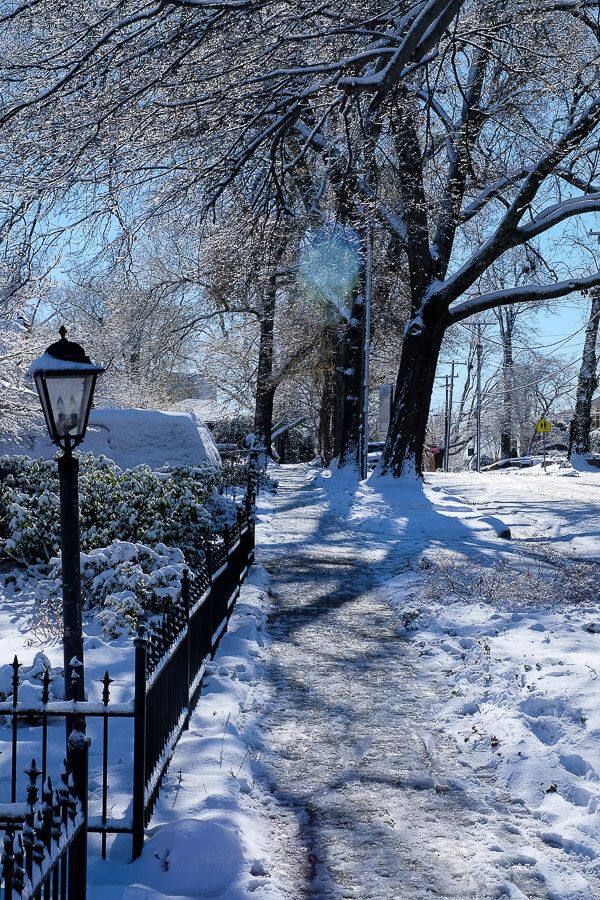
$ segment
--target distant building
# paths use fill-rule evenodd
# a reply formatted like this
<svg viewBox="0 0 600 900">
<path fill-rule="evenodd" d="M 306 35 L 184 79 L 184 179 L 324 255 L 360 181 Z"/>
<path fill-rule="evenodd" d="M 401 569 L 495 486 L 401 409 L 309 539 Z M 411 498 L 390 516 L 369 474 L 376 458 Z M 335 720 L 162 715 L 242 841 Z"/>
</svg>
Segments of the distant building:
<svg viewBox="0 0 600 900">
<path fill-rule="evenodd" d="M 561 423 L 568 429 L 575 413 L 573 407 L 553 414 L 552 419 L 553 424 L 561 425 Z M 594 431 L 600 429 L 600 396 L 592 400 L 591 413 L 591 419 L 590 430 Z"/>
</svg>

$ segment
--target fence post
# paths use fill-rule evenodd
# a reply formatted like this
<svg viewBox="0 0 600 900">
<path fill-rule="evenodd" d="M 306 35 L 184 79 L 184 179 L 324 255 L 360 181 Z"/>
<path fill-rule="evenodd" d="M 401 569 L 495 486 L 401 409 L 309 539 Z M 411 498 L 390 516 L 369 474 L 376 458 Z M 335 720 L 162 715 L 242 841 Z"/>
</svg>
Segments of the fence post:
<svg viewBox="0 0 600 900">
<path fill-rule="evenodd" d="M 230 542 L 230 535 L 229 526 L 226 524 L 223 529 L 223 535 L 226 558 L 227 562 L 229 558 Z"/>
<path fill-rule="evenodd" d="M 212 546 L 210 536 L 205 538 L 204 548 L 206 564 L 207 571 L 209 579 L 212 585 L 213 564 L 212 555 Z"/>
<path fill-rule="evenodd" d="M 252 507 L 248 513 L 248 564 L 249 566 L 253 564 L 255 559 L 255 521 L 254 510 Z"/>
<path fill-rule="evenodd" d="M 18 730 L 18 721 L 16 713 L 18 702 L 19 678 L 19 671 L 20 665 L 17 656 L 15 655 L 12 665 L 13 672 L 12 676 L 13 702 L 12 729 L 12 745 L 11 768 L 11 802 L 16 803 L 17 775 Z"/>
<path fill-rule="evenodd" d="M 203 637 L 204 644 L 203 644 L 205 652 L 210 656 L 212 649 L 213 621 L 214 616 L 213 607 L 213 563 L 212 546 L 210 536 L 207 536 L 204 541 L 205 561 L 206 570 L 208 578 L 208 595 L 207 599 L 208 609 L 208 634 Z"/>
<path fill-rule="evenodd" d="M 189 570 L 184 568 L 181 583 L 181 593 L 185 615 L 185 623 L 186 633 L 184 641 L 185 663 L 187 694 L 187 704 L 188 710 L 185 723 L 185 729 L 189 728 L 190 710 L 191 665 L 190 642 L 190 589 Z"/>
<path fill-rule="evenodd" d="M 84 716 L 78 715 L 74 717 L 73 726 L 68 738 L 68 759 L 72 781 L 73 794 L 79 801 L 83 818 L 83 825 L 71 848 L 68 861 L 69 875 L 69 889 L 68 894 L 69 900 L 77 900 L 86 896 L 87 872 L 87 831 L 89 750 L 90 740 L 86 735 L 86 725 Z"/>
<path fill-rule="evenodd" d="M 132 840 L 132 860 L 136 859 L 141 855 L 144 838 L 145 798 L 146 743 L 146 671 L 147 643 L 143 625 L 139 625 L 135 643 L 135 689 L 134 712 L 134 756 L 133 769 Z"/>
<path fill-rule="evenodd" d="M 246 563 L 246 539 L 243 533 L 244 521 L 244 514 L 242 509 L 238 507 L 237 514 L 237 520 L 239 536 L 239 544 L 237 554 L 237 570 L 238 594 L 242 583 L 242 570 Z"/>
</svg>

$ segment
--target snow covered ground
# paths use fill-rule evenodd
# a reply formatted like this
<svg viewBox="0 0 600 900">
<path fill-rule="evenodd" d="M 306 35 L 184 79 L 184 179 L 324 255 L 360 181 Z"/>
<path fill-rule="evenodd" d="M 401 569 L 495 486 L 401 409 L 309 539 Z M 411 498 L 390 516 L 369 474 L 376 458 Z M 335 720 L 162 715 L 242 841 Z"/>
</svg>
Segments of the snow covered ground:
<svg viewBox="0 0 600 900">
<path fill-rule="evenodd" d="M 126 839 L 113 842 L 107 863 L 91 861 L 92 900 L 155 900 L 209 897 L 324 898 L 546 898 L 550 900 L 600 899 L 600 627 L 599 580 L 600 474 L 517 472 L 430 476 L 426 489 L 376 479 L 356 489 L 349 481 L 301 465 L 281 468 L 278 494 L 259 509 L 259 565 L 246 585 L 189 727 L 175 753 L 140 861 L 128 865 Z M 7 598 L 0 608 L 1 655 L 31 640 L 24 627 L 27 599 Z M 122 645 L 89 635 L 88 674 L 100 672 L 100 656 L 117 666 Z M 500 537 L 504 522 L 512 528 L 512 540 Z"/>
<path fill-rule="evenodd" d="M 432 479 L 425 496 L 419 488 L 373 481 L 356 492 L 340 479 L 292 467 L 282 470 L 279 495 L 261 559 L 271 574 L 275 609 L 269 621 L 271 699 L 260 728 L 263 780 L 297 817 L 307 895 L 317 897 L 543 897 L 570 900 L 600 897 L 597 796 L 600 738 L 595 685 L 599 664 L 597 572 L 588 565 L 558 569 L 553 546 L 569 547 L 567 539 L 544 546 L 537 534 L 505 541 L 495 508 L 481 514 L 442 489 L 442 482 Z M 532 516 L 543 524 L 535 472 L 519 479 L 513 501 L 532 504 Z M 548 496 L 568 501 L 579 476 L 546 475 Z M 580 532 L 598 512 L 594 476 L 585 476 L 588 516 L 579 519 Z M 476 480 L 464 475 L 461 487 Z"/>
<path fill-rule="evenodd" d="M 562 469 L 554 465 L 546 475 L 540 466 L 531 469 L 498 471 L 493 473 L 437 473 L 427 476 L 432 487 L 444 489 L 474 505 L 479 509 L 500 516 L 510 527 L 518 544 L 541 541 L 548 547 L 580 556 L 600 558 L 600 470 L 589 467 L 587 472 L 578 472 L 570 468 Z"/>
</svg>

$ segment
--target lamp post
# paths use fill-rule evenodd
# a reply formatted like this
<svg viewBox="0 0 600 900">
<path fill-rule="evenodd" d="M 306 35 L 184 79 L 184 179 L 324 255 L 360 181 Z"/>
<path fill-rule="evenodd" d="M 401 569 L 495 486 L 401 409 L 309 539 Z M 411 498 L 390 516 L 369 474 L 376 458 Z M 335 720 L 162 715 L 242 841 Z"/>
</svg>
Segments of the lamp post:
<svg viewBox="0 0 600 900">
<path fill-rule="evenodd" d="M 65 700 L 84 700 L 84 686 L 82 612 L 80 585 L 80 551 L 78 477 L 79 461 L 71 451 L 84 440 L 97 377 L 105 369 L 92 363 L 79 344 L 66 340 L 66 329 L 63 325 L 60 329 L 61 338 L 46 349 L 45 353 L 32 364 L 30 371 L 34 378 L 48 429 L 52 442 L 64 451 L 58 462 L 60 490 L 61 544 L 63 601 L 64 695 Z"/>
</svg>

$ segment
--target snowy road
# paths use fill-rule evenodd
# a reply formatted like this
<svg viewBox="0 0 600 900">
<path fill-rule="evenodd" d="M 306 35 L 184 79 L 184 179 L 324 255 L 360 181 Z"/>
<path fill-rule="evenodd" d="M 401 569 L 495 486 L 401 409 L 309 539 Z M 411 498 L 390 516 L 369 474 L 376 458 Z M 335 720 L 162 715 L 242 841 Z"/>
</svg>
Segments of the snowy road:
<svg viewBox="0 0 600 900">
<path fill-rule="evenodd" d="M 443 686 L 443 677 L 417 643 L 402 639 L 396 618 L 377 580 L 383 570 L 389 578 L 409 567 L 416 548 L 407 543 L 384 562 L 382 549 L 367 541 L 324 487 L 322 480 L 298 466 L 282 469 L 274 516 L 261 532 L 260 559 L 271 575 L 273 608 L 268 625 L 270 647 L 266 675 L 270 699 L 259 722 L 262 778 L 279 803 L 297 817 L 299 841 L 289 841 L 286 856 L 276 864 L 284 881 L 286 868 L 292 884 L 302 872 L 304 897 L 324 898 L 463 898 L 531 897 L 580 900 L 600 897 L 600 882 L 591 860 L 556 852 L 540 839 L 533 811 L 495 782 L 492 767 L 477 772 L 461 762 L 456 745 L 433 713 Z M 457 481 L 460 495 L 466 496 L 466 483 Z M 562 885 L 561 891 L 549 890 L 549 883 Z"/>
</svg>

